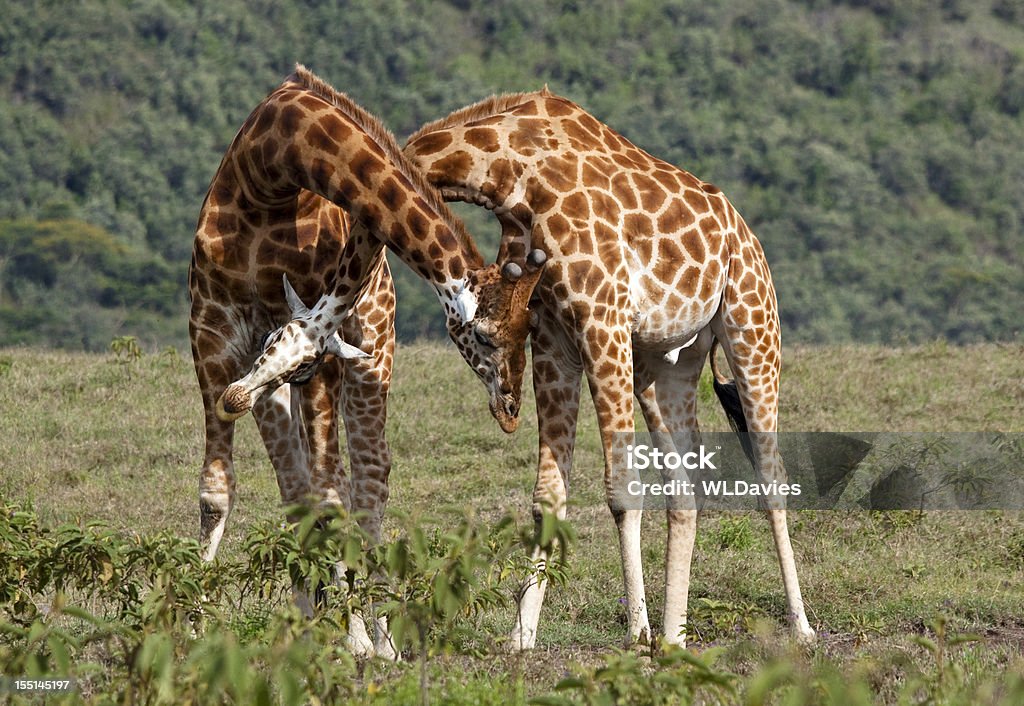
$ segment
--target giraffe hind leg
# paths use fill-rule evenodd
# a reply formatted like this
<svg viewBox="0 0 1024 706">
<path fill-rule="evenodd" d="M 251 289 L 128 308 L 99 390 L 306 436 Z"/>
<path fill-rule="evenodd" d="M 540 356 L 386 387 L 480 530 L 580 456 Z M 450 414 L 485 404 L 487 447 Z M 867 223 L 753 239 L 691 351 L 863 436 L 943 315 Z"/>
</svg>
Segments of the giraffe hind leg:
<svg viewBox="0 0 1024 706">
<path fill-rule="evenodd" d="M 710 359 L 713 376 L 713 389 L 724 411 L 730 426 L 737 435 L 744 452 L 751 464 L 755 462 L 746 419 L 736 381 L 732 379 L 725 378 L 718 369 L 716 361 L 716 355 L 719 344 L 716 338 L 710 350 Z"/>
<path fill-rule="evenodd" d="M 346 341 L 365 343 L 371 341 L 372 358 L 345 360 L 340 396 L 352 475 L 350 504 L 363 528 L 374 541 L 379 541 L 381 524 L 389 494 L 388 484 L 391 468 L 391 455 L 385 432 L 395 342 L 394 321 L 394 297 L 386 262 L 382 266 L 375 296 L 364 297 L 357 305 L 356 314 L 343 322 L 342 331 Z M 385 618 L 375 615 L 371 604 L 370 615 L 353 615 L 349 631 L 349 644 L 354 648 L 364 645 L 367 652 L 385 659 L 396 660 L 398 655 Z"/>
<path fill-rule="evenodd" d="M 683 454 L 697 449 L 700 444 L 700 433 L 696 413 L 697 385 L 711 339 L 709 331 L 701 334 L 695 346 L 684 350 L 672 360 L 656 355 L 636 355 L 634 373 L 636 397 L 654 444 L 662 451 Z M 698 515 L 694 497 L 685 496 L 666 496 L 666 515 L 668 530 L 665 567 L 665 595 L 662 638 L 666 644 L 685 645 L 689 589 Z M 674 471 L 665 469 L 662 473 L 663 482 L 690 480 L 683 469 Z"/>
<path fill-rule="evenodd" d="M 761 302 L 764 317 L 762 325 L 753 325 L 748 305 L 733 288 L 727 288 L 723 304 L 723 314 L 712 323 L 714 334 L 721 344 L 735 376 L 735 386 L 748 432 L 740 437 L 747 437 L 755 472 L 764 481 L 786 482 L 786 473 L 778 446 L 777 436 L 779 373 L 781 366 L 780 339 L 774 297 L 769 297 Z M 813 642 L 815 635 L 807 619 L 797 573 L 795 558 L 789 533 L 784 498 L 766 499 L 766 509 L 782 574 L 788 609 L 788 620 L 793 636 L 803 642 Z"/>
</svg>

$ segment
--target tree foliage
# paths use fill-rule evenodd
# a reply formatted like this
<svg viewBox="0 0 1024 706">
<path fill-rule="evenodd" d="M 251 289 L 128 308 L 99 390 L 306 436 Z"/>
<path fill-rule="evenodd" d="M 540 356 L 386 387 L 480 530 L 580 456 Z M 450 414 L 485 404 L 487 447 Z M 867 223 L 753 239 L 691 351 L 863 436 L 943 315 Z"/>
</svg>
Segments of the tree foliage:
<svg viewBox="0 0 1024 706">
<path fill-rule="evenodd" d="M 74 3 L 0 1 L 0 217 L 13 224 L 62 219 L 90 225 L 97 241 L 69 259 L 87 284 L 72 284 L 57 241 L 35 238 L 32 272 L 5 268 L 0 344 L 28 340 L 97 347 L 106 343 L 73 327 L 85 319 L 102 319 L 114 300 L 124 303 L 118 330 L 163 342 L 183 340 L 185 277 L 194 225 L 206 186 L 231 138 L 249 111 L 298 62 L 304 63 L 385 120 L 398 135 L 489 93 L 536 89 L 545 82 L 653 153 L 723 187 L 763 242 L 775 275 L 787 341 L 901 341 L 942 337 L 961 342 L 1018 337 L 1024 323 L 1024 262 L 1021 224 L 1024 220 L 1024 15 L 1019 2 L 848 0 L 624 0 L 488 3 L 478 0 L 359 0 L 312 3 L 84 0 Z M 444 325 L 428 290 L 398 264 L 400 336 L 440 335 Z M 83 312 L 61 323 L 41 303 L 69 291 Z M 495 226 L 482 211 L 469 219 L 486 252 L 494 252 Z M 93 251 L 126 246 L 118 274 Z M 105 277 L 115 293 L 95 284 Z"/>
</svg>

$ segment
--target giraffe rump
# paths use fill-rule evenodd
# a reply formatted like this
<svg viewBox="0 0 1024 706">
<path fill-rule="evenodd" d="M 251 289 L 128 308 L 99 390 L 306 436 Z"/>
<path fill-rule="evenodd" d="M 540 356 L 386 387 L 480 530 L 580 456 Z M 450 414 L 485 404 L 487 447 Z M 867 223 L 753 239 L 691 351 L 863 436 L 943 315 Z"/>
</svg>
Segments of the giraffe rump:
<svg viewBox="0 0 1024 706">
<path fill-rule="evenodd" d="M 462 244 L 475 252 L 476 248 L 463 223 L 449 208 L 437 190 L 403 153 L 393 133 L 377 118 L 301 64 L 296 64 L 295 70 L 285 81 L 297 84 L 339 109 L 357 125 L 383 150 L 385 154 L 396 166 L 402 175 L 412 183 L 415 189 L 444 221 Z"/>
<path fill-rule="evenodd" d="M 753 451 L 746 421 L 736 382 L 734 379 L 727 378 L 718 368 L 716 357 L 719 343 L 716 338 L 713 342 L 709 355 L 712 373 L 714 390 L 725 413 L 731 429 L 737 434 L 745 454 L 750 462 L 754 463 Z"/>
</svg>

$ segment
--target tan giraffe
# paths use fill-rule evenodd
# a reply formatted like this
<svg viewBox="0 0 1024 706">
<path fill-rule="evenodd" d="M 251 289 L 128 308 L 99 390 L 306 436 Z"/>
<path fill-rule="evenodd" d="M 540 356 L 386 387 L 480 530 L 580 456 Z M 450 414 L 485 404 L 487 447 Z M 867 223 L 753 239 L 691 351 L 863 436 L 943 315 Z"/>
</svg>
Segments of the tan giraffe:
<svg viewBox="0 0 1024 706">
<path fill-rule="evenodd" d="M 343 248 L 349 236 L 349 219 L 344 210 L 315 193 L 298 188 L 267 203 L 254 196 L 252 170 L 245 162 L 244 143 L 234 140 L 212 180 L 199 217 L 190 272 L 190 334 L 194 361 L 204 406 L 206 447 L 200 483 L 200 537 L 206 561 L 214 559 L 236 498 L 232 450 L 234 423 L 217 417 L 216 402 L 223 389 L 251 365 L 269 331 L 289 320 L 303 305 L 298 293 L 281 287 L 282 275 L 292 278 L 307 301 L 323 292 L 328 277 L 344 264 Z M 387 498 L 391 458 L 385 435 L 386 409 L 393 360 L 395 295 L 388 264 L 380 252 L 352 314 L 342 324 L 343 335 L 362 349 L 337 346 L 344 357 L 366 356 L 344 362 L 335 357 L 316 371 L 306 370 L 257 404 L 253 414 L 275 470 L 283 504 L 299 503 L 311 495 L 357 513 L 366 532 L 377 538 Z M 353 479 L 346 477 L 340 455 L 336 404 L 341 402 Z M 360 620 L 354 620 L 350 636 L 354 651 L 365 654 L 375 650 Z M 387 654 L 388 645 L 378 645 L 378 651 Z"/>
<path fill-rule="evenodd" d="M 581 376 L 585 375 L 597 412 L 605 458 L 605 495 L 618 528 L 628 616 L 627 643 L 650 641 L 640 550 L 641 509 L 622 492 L 631 478 L 623 459 L 634 432 L 634 395 L 649 428 L 662 444 L 670 444 L 669 434 L 692 445 L 699 439 L 696 412 L 696 384 L 714 339 L 720 341 L 736 377 L 736 388 L 716 386 L 720 396 L 738 392 L 746 426 L 754 435 L 754 467 L 764 478 L 782 478 L 785 472 L 776 444 L 779 374 L 781 359 L 778 313 L 770 274 L 759 242 L 719 189 L 641 150 L 570 101 L 544 91 L 489 98 L 425 126 L 411 136 L 404 151 L 448 199 L 476 203 L 493 211 L 504 229 L 500 258 L 519 259 L 528 248 L 543 248 L 550 258 L 532 305 L 539 317 L 531 345 L 539 431 L 539 458 L 533 513 L 549 504 L 564 518 L 577 417 Z M 683 644 L 696 516 L 693 504 L 669 503 L 663 639 Z M 798 638 L 813 639 L 800 592 L 784 507 L 767 510 L 783 575 L 791 627 Z M 533 648 L 546 584 L 539 573 L 524 591 L 512 640 L 513 649 Z"/>
<path fill-rule="evenodd" d="M 326 354 L 341 352 L 343 344 L 337 335 L 361 293 L 371 284 L 385 245 L 433 287 L 444 309 L 449 332 L 461 353 L 490 391 L 490 410 L 506 432 L 517 427 L 526 342 L 531 318 L 527 303 L 543 270 L 543 252 L 532 253 L 525 271 L 516 263 L 486 266 L 460 221 L 450 212 L 440 195 L 405 158 L 393 136 L 374 117 L 301 66 L 256 108 L 237 135 L 231 149 L 236 171 L 244 172 L 245 200 L 265 206 L 294 198 L 299 189 L 305 189 L 347 209 L 355 224 L 333 271 L 325 273 L 324 294 L 308 309 L 285 285 L 286 295 L 293 303 L 291 320 L 271 333 L 248 373 L 225 388 L 215 403 L 215 413 L 223 422 L 238 419 L 286 382 L 303 379 L 320 365 Z"/>
</svg>

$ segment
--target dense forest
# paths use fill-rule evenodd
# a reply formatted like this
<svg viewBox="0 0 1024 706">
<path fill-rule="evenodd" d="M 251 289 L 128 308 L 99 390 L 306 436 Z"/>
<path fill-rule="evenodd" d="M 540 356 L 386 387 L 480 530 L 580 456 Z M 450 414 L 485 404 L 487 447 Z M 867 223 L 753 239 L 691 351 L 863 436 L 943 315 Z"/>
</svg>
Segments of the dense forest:
<svg viewBox="0 0 1024 706">
<path fill-rule="evenodd" d="M 374 0 L 288 2 L 227 0 L 0 0 L 0 297 L 0 345 L 27 343 L 97 350 L 118 335 L 135 335 L 148 346 L 186 343 L 186 273 L 195 221 L 207 185 L 235 131 L 255 104 L 301 61 L 384 120 L 402 140 L 423 122 L 495 92 L 536 89 L 546 82 L 647 150 L 721 186 L 759 235 L 773 268 L 788 342 L 1019 340 L 1024 324 L 1024 0 L 596 0 L 592 1 Z M 443 319 L 427 290 L 397 263 L 400 337 L 439 336 Z M 493 253 L 497 231 L 486 213 L 460 207 L 486 253 Z"/>
</svg>

